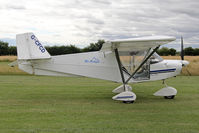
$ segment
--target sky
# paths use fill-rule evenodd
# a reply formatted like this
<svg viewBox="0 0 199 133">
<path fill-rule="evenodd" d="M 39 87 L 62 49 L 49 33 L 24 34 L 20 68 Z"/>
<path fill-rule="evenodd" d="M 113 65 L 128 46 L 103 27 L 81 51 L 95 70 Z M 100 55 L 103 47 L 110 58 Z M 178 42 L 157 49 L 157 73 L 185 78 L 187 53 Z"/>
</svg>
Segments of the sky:
<svg viewBox="0 0 199 133">
<path fill-rule="evenodd" d="M 199 0 L 0 0 L 0 40 L 6 41 L 10 43 L 10 45 L 15 45 L 15 40 L 16 34 L 28 32 L 33 32 L 44 45 L 66 45 L 73 44 L 82 48 L 100 39 L 108 40 L 132 38 L 141 36 L 164 35 L 174 36 L 178 39 L 164 46 L 180 49 L 180 37 L 183 35 L 185 47 L 193 46 L 194 48 L 199 47 Z"/>
</svg>

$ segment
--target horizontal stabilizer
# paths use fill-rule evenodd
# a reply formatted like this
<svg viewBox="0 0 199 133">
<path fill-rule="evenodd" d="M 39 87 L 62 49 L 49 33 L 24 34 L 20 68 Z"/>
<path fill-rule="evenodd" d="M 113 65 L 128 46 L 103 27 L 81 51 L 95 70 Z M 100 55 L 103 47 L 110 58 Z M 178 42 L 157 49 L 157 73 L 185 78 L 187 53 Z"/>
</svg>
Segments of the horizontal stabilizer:
<svg viewBox="0 0 199 133">
<path fill-rule="evenodd" d="M 18 65 L 18 60 L 14 61 L 8 64 L 10 67 L 14 67 L 14 66 Z"/>
</svg>

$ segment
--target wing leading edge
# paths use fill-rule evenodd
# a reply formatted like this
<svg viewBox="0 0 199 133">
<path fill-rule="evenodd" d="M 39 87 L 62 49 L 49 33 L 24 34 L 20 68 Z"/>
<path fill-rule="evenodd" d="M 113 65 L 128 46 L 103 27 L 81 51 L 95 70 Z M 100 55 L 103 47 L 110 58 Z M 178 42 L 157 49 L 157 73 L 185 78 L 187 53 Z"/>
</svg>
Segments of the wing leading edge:
<svg viewBox="0 0 199 133">
<path fill-rule="evenodd" d="M 133 38 L 117 40 L 109 41 L 103 44 L 101 51 L 105 52 L 106 51 L 112 51 L 117 48 L 119 52 L 120 51 L 129 51 L 133 50 L 142 51 L 146 50 L 150 48 L 156 47 L 160 45 L 166 44 L 172 41 L 176 40 L 176 38 L 171 36 L 152 36 L 148 37 L 134 38 Z"/>
</svg>

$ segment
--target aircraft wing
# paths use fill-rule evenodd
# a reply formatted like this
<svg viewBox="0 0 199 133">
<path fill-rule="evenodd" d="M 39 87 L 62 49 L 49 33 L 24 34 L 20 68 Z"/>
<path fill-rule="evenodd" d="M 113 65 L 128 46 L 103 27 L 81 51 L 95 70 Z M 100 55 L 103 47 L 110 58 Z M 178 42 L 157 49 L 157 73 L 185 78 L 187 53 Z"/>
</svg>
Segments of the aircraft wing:
<svg viewBox="0 0 199 133">
<path fill-rule="evenodd" d="M 170 42 L 175 40 L 177 38 L 170 36 L 151 36 L 149 37 L 133 38 L 125 39 L 115 40 L 104 43 L 101 49 L 101 51 L 105 52 L 106 51 L 112 51 L 117 48 L 119 52 L 120 51 L 142 51 L 146 50 L 150 48 L 156 47 L 160 45 L 166 44 Z"/>
</svg>

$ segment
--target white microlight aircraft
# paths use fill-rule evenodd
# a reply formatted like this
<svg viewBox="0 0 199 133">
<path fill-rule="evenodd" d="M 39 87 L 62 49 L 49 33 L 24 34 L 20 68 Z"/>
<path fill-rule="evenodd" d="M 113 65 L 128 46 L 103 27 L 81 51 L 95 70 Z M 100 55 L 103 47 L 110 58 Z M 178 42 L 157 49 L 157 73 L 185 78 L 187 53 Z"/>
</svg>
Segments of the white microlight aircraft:
<svg viewBox="0 0 199 133">
<path fill-rule="evenodd" d="M 132 87 L 127 83 L 133 83 L 149 81 L 164 80 L 168 78 L 173 77 L 181 73 L 182 66 L 187 66 L 190 62 L 183 60 L 163 60 L 156 52 L 158 48 L 162 45 L 170 42 L 175 40 L 175 37 L 165 36 L 155 36 L 138 38 L 134 38 L 122 40 L 107 41 L 103 45 L 100 51 L 83 53 L 62 55 L 56 56 L 51 56 L 47 51 L 42 45 L 37 38 L 33 33 L 26 33 L 22 34 L 18 34 L 16 37 L 17 50 L 18 56 L 18 60 L 14 63 L 9 64 L 11 65 L 18 64 L 19 68 L 20 69 L 30 74 L 41 75 L 64 76 L 83 76 L 117 82 L 121 82 L 123 84 L 112 91 L 115 93 L 120 93 L 115 96 L 111 99 L 123 101 L 125 103 L 133 103 L 136 99 L 136 95 L 132 91 Z M 177 92 L 176 88 L 170 87 L 165 84 L 167 86 L 154 93 L 155 96 L 162 96 L 168 99 L 173 99 Z"/>
</svg>

